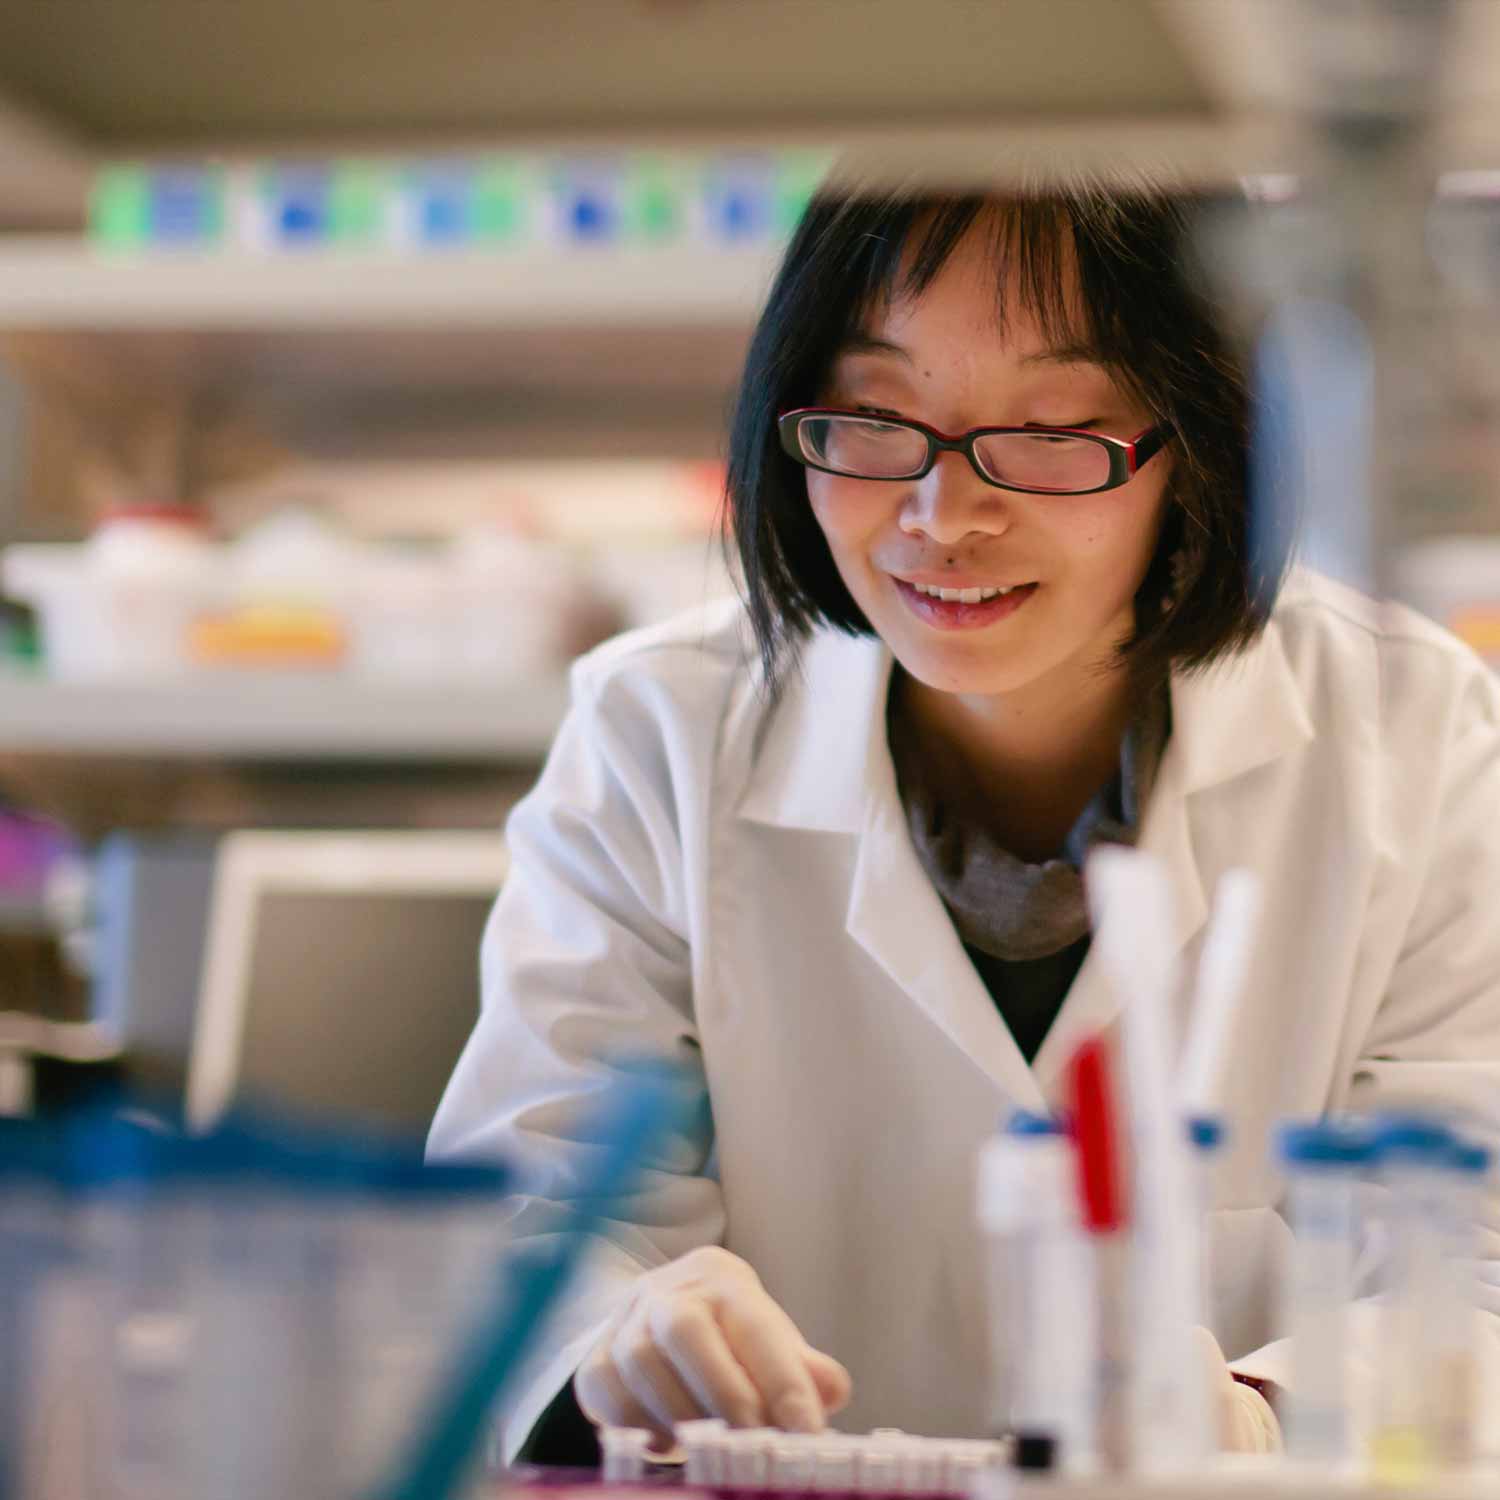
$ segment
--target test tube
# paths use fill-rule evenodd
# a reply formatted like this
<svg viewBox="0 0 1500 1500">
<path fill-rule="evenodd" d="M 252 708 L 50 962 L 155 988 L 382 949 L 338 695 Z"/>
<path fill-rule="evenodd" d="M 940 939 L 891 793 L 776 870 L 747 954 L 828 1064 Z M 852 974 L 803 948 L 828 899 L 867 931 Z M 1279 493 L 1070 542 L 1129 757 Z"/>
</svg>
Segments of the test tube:
<svg viewBox="0 0 1500 1500">
<path fill-rule="evenodd" d="M 902 1493 L 918 1495 L 933 1495 L 941 1489 L 942 1456 L 939 1446 L 931 1440 L 913 1437 L 905 1440 L 897 1450 L 897 1487 Z"/>
<path fill-rule="evenodd" d="M 794 1437 L 781 1433 L 771 1448 L 770 1487 L 781 1492 L 804 1492 L 812 1488 L 815 1468 L 815 1451 L 811 1440 L 806 1436 Z"/>
<path fill-rule="evenodd" d="M 982 1473 L 1006 1463 L 1012 1458 L 1008 1444 L 999 1441 L 963 1439 L 948 1443 L 947 1463 L 944 1488 L 947 1493 L 960 1496 L 969 1496 Z"/>
<path fill-rule="evenodd" d="M 781 1435 L 777 1429 L 753 1428 L 729 1432 L 725 1438 L 727 1461 L 727 1482 L 737 1489 L 759 1489 L 768 1484 L 772 1443 Z"/>
<path fill-rule="evenodd" d="M 982 1149 L 978 1214 L 988 1242 L 992 1428 L 997 1432 L 1050 1441 L 1063 1463 L 1088 1454 L 1093 1438 L 1095 1335 L 1091 1249 L 1079 1223 L 1072 1146 L 1057 1121 L 1022 1112 Z"/>
<path fill-rule="evenodd" d="M 1386 1194 L 1389 1280 L 1380 1310 L 1382 1356 L 1376 1368 L 1375 1417 L 1369 1457 L 1378 1478 L 1407 1480 L 1425 1475 L 1438 1460 L 1437 1417 L 1433 1404 L 1431 1356 L 1432 1329 L 1444 1302 L 1442 1160 L 1452 1151 L 1453 1134 L 1439 1122 L 1415 1116 L 1383 1118 L 1376 1127 L 1375 1148 L 1378 1173 Z"/>
<path fill-rule="evenodd" d="M 854 1449 L 846 1440 L 825 1440 L 814 1447 L 812 1489 L 825 1493 L 847 1493 L 856 1490 L 856 1470 Z"/>
<path fill-rule="evenodd" d="M 642 1429 L 607 1427 L 600 1428 L 599 1437 L 602 1460 L 602 1478 L 607 1482 L 628 1482 L 644 1479 L 647 1452 L 652 1434 Z"/>
<path fill-rule="evenodd" d="M 1459 1139 L 1436 1162 L 1442 1205 L 1438 1228 L 1443 1242 L 1439 1301 L 1427 1321 L 1429 1374 L 1427 1382 L 1437 1460 L 1446 1468 L 1464 1468 L 1473 1461 L 1477 1436 L 1478 1339 L 1475 1228 L 1479 1210 L 1477 1198 L 1490 1171 L 1492 1156 L 1487 1147 Z"/>
<path fill-rule="evenodd" d="M 864 1494 L 889 1494 L 899 1488 L 899 1456 L 896 1445 L 888 1441 L 875 1440 L 873 1435 L 861 1445 L 858 1457 L 857 1472 L 858 1487 Z"/>
<path fill-rule="evenodd" d="M 1191 1153 L 1192 1175 L 1192 1200 L 1202 1228 L 1198 1242 L 1199 1266 L 1198 1270 L 1200 1310 L 1198 1321 L 1207 1326 L 1211 1324 L 1213 1300 L 1212 1238 L 1209 1230 L 1215 1199 L 1215 1183 L 1225 1142 L 1225 1127 L 1222 1119 L 1216 1115 L 1194 1114 L 1187 1119 L 1187 1130 Z"/>
<path fill-rule="evenodd" d="M 721 1482 L 720 1461 L 722 1442 L 728 1431 L 727 1424 L 721 1419 L 714 1418 L 677 1423 L 673 1433 L 684 1454 L 684 1477 L 690 1485 L 708 1485 Z"/>
<path fill-rule="evenodd" d="M 1356 1186 L 1360 1172 L 1371 1160 L 1373 1148 L 1369 1134 L 1356 1126 L 1322 1122 L 1285 1124 L 1278 1135 L 1279 1160 L 1287 1176 L 1289 1215 L 1295 1239 L 1282 1287 L 1282 1320 L 1292 1339 L 1293 1375 L 1281 1416 L 1288 1455 L 1304 1462 L 1341 1466 L 1352 1460 L 1348 1381 L 1349 1310 L 1351 1305 Z"/>
</svg>

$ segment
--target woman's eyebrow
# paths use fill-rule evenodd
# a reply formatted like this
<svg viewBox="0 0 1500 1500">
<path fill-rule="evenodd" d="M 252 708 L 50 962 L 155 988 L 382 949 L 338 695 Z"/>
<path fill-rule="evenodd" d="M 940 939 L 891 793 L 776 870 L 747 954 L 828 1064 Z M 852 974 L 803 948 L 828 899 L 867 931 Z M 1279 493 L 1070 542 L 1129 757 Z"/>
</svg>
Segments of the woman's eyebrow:
<svg viewBox="0 0 1500 1500">
<path fill-rule="evenodd" d="M 838 349 L 838 358 L 872 354 L 885 354 L 897 356 L 909 364 L 913 362 L 910 354 L 902 345 L 867 334 L 857 333 L 846 338 Z"/>
<path fill-rule="evenodd" d="M 1073 365 L 1085 364 L 1105 367 L 1107 363 L 1098 347 L 1086 342 L 1076 342 L 1037 350 L 1021 356 L 1018 360 L 1019 364 L 1025 366 L 1044 364 Z"/>
</svg>

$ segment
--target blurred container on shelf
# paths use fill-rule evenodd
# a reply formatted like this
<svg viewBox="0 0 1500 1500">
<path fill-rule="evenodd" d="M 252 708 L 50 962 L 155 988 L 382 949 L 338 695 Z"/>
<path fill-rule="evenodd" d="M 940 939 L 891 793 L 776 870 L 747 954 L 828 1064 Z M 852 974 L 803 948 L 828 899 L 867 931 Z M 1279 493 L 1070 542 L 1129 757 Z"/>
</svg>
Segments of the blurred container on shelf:
<svg viewBox="0 0 1500 1500">
<path fill-rule="evenodd" d="M 55 822 L 15 809 L 0 808 L 0 914 L 0 928 L 12 925 L 11 919 L 22 913 L 44 924 L 49 883 L 61 864 L 78 858 L 76 844 L 67 831 Z"/>
<path fill-rule="evenodd" d="M 781 228 L 777 212 L 777 162 L 769 154 L 746 154 L 720 158 L 707 164 L 704 175 L 702 196 L 705 237 L 729 244 L 758 242 L 769 238 Z"/>
<path fill-rule="evenodd" d="M 11 547 L 4 554 L 3 575 L 6 592 L 38 610 L 43 658 L 50 675 L 70 679 L 105 676 L 156 677 L 181 675 L 190 665 L 187 644 L 188 627 L 216 592 L 217 553 L 198 514 L 174 506 L 125 506 L 107 516 L 88 541 L 80 545 L 50 544 Z"/>
<path fill-rule="evenodd" d="M 1397 571 L 1397 586 L 1402 600 L 1460 637 L 1492 667 L 1500 671 L 1500 538 L 1490 534 L 1434 538 L 1409 546 L 1401 556 Z"/>
<path fill-rule="evenodd" d="M 111 167 L 100 173 L 91 195 L 89 214 L 92 236 L 104 247 L 120 250 L 136 250 L 149 247 L 203 248 L 218 245 L 224 237 L 228 219 L 228 192 L 224 171 L 212 164 L 170 163 L 150 167 L 134 164 Z"/>
<path fill-rule="evenodd" d="M 627 628 L 646 627 L 735 592 L 734 578 L 726 565 L 717 539 L 698 539 L 616 547 L 598 554 L 593 564 L 600 591 L 617 603 Z"/>
<path fill-rule="evenodd" d="M 357 246 L 379 244 L 385 237 L 388 186 L 382 170 L 354 162 L 333 164 L 313 163 L 244 168 L 232 175 L 231 220 L 235 245 L 253 251 L 298 250 L 333 243 Z"/>
<path fill-rule="evenodd" d="M 686 567 L 673 560 L 683 544 L 669 540 L 664 556 L 640 546 L 610 571 L 602 589 L 586 547 L 521 532 L 510 524 L 468 525 L 454 535 L 413 540 L 358 538 L 306 507 L 289 507 L 258 520 L 235 542 L 216 543 L 172 512 L 132 513 L 111 519 L 85 544 L 11 547 L 0 561 L 5 588 L 41 611 L 42 663 L 47 674 L 61 680 L 152 681 L 210 671 L 349 671 L 371 679 L 462 679 L 498 688 L 556 676 L 571 658 L 628 623 L 659 618 L 665 606 L 692 595 Z"/>
<path fill-rule="evenodd" d="M 369 547 L 362 563 L 350 613 L 353 668 L 368 677 L 467 677 L 498 686 L 550 676 L 586 644 L 589 604 L 585 597 L 586 575 L 565 549 L 494 530 L 474 530 L 443 544 Z"/>
<path fill-rule="evenodd" d="M 520 680 L 556 671 L 561 664 L 611 631 L 617 622 L 608 613 L 602 616 L 587 573 L 576 556 L 560 546 L 499 528 L 474 528 L 456 537 L 447 552 L 455 633 L 452 647 L 454 668 L 462 673 L 483 676 L 487 681 Z"/>
<path fill-rule="evenodd" d="M 730 249 L 788 237 L 833 158 L 829 150 L 806 147 L 752 152 L 704 152 L 626 149 L 597 153 L 511 152 L 421 157 L 308 158 L 282 162 L 117 162 L 101 167 L 91 198 L 88 235 L 101 248 L 134 252 L 179 249 L 298 253 L 316 250 L 507 250 L 525 247 L 634 249 L 690 241 Z"/>
<path fill-rule="evenodd" d="M 347 615 L 360 561 L 358 550 L 339 530 L 310 508 L 288 507 L 253 526 L 226 549 L 220 571 L 219 600 L 190 625 L 190 653 L 195 663 L 211 667 L 326 668 L 340 666 L 348 652 Z"/>
</svg>

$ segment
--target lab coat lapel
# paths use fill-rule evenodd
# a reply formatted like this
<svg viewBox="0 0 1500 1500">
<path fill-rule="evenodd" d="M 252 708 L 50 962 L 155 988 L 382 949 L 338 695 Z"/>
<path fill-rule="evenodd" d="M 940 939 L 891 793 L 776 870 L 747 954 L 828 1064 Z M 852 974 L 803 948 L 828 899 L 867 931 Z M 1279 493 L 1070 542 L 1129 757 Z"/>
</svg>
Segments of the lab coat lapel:
<svg viewBox="0 0 1500 1500">
<path fill-rule="evenodd" d="M 1012 1107 L 1040 1108 L 1042 1101 L 1035 1078 L 960 940 L 947 911 L 918 858 L 902 812 L 887 754 L 884 780 L 873 788 L 866 823 L 861 835 L 847 917 L 847 931 L 898 986 L 920 1006 L 957 1048 L 995 1083 Z"/>
<path fill-rule="evenodd" d="M 737 810 L 743 819 L 769 826 L 846 835 L 854 841 L 846 933 L 870 958 L 1016 1106 L 1038 1107 L 1040 1100 L 1032 1074 L 968 956 L 912 845 L 898 797 L 885 723 L 892 660 L 879 641 L 823 632 L 814 637 L 758 745 L 755 771 Z"/>
<path fill-rule="evenodd" d="M 1171 681 L 1173 726 L 1137 845 L 1163 861 L 1173 894 L 1175 946 L 1179 956 L 1194 942 L 1208 919 L 1213 883 L 1223 871 L 1202 871 L 1194 853 L 1194 819 L 1212 815 L 1214 790 L 1305 745 L 1315 735 L 1311 719 L 1274 621 L 1246 652 L 1210 670 Z M 1064 1067 L 1081 1040 L 1112 1025 L 1121 1004 L 1092 948 L 1034 1062 L 1040 1088 L 1049 1100 L 1056 1101 Z"/>
</svg>

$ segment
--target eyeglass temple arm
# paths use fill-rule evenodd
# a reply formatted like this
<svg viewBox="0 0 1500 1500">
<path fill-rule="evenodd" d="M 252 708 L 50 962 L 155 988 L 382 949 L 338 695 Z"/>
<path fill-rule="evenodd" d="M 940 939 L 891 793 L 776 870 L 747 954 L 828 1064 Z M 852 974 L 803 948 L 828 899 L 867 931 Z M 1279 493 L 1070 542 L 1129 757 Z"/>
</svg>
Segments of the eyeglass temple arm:
<svg viewBox="0 0 1500 1500">
<path fill-rule="evenodd" d="M 1173 434 L 1172 428 L 1166 424 L 1160 424 L 1150 429 L 1131 444 L 1133 471 L 1138 469 L 1163 448 Z"/>
</svg>

